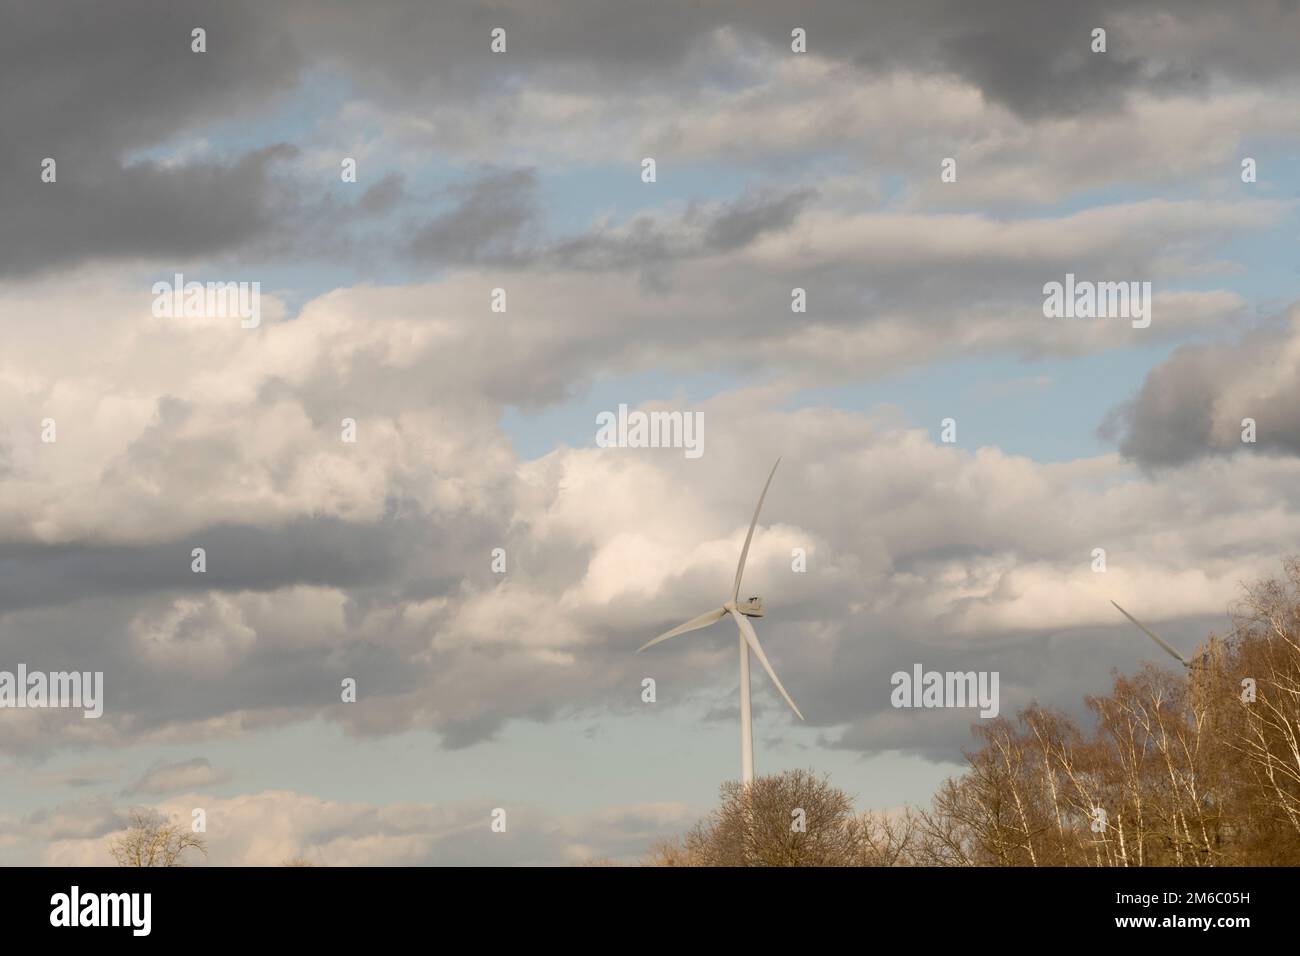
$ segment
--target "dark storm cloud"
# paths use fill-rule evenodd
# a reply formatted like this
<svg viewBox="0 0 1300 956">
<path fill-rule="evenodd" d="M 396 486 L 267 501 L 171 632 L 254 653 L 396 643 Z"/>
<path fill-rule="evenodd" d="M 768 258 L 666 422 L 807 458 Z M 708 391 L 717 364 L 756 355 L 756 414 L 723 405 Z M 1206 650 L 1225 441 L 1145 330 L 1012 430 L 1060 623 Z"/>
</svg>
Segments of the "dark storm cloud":
<svg viewBox="0 0 1300 956">
<path fill-rule="evenodd" d="M 704 239 L 704 248 L 709 252 L 727 252 L 747 246 L 764 233 L 787 229 L 810 202 L 818 195 L 813 189 L 799 189 L 780 195 L 750 195 L 723 206 L 708 224 Z"/>
<path fill-rule="evenodd" d="M 669 220 L 640 214 L 626 224 L 613 228 L 596 228 L 580 236 L 559 239 L 536 252 L 535 260 L 547 266 L 583 271 L 642 270 L 675 261 L 736 251 L 750 244 L 764 234 L 788 229 L 818 194 L 814 189 L 798 189 L 782 192 L 766 191 L 751 193 L 723 204 L 692 204 L 679 216 Z"/>
<path fill-rule="evenodd" d="M 366 216 L 381 216 L 391 211 L 405 196 L 405 180 L 402 175 L 394 173 L 387 175 L 373 186 L 369 187 L 357 203 L 357 211 Z"/>
<path fill-rule="evenodd" d="M 127 596 L 159 591 L 255 590 L 268 591 L 296 584 L 354 587 L 389 579 L 414 550 L 423 531 L 410 521 L 357 524 L 326 516 L 292 521 L 280 527 L 216 526 L 198 530 L 182 538 L 157 543 L 107 546 L 82 543 L 58 545 L 0 542 L 0 614 L 14 610 L 55 605 L 73 600 L 112 595 Z M 207 573 L 191 571 L 191 550 L 197 546 L 206 549 Z"/>
<path fill-rule="evenodd" d="M 483 262 L 504 263 L 519 262 L 528 255 L 524 247 L 531 227 L 536 225 L 539 216 L 536 175 L 532 170 L 491 170 L 448 190 L 453 202 L 452 207 L 421 226 L 409 243 L 408 253 L 416 259 L 436 263 L 473 264 Z"/>
<path fill-rule="evenodd" d="M 5 120 L 9 146 L 40 155 L 56 155 L 58 151 L 93 152 L 115 156 L 198 125 L 262 105 L 267 96 L 292 86 L 300 63 L 288 33 L 274 12 L 276 5 L 239 0 L 220 3 L 125 0 L 106 6 L 59 0 L 33 4 L 17 0 L 3 4 L 6 29 L 0 36 L 0 52 L 8 81 L 0 87 L 0 114 Z M 208 31 L 208 52 L 191 52 L 191 29 L 201 26 Z"/>
<path fill-rule="evenodd" d="M 292 152 L 269 142 L 227 162 L 204 161 L 170 166 L 132 160 L 133 153 L 167 141 L 209 122 L 246 114 L 293 84 L 300 64 L 288 34 L 265 5 L 251 2 L 154 4 L 142 0 L 104 5 L 56 2 L 5 4 L 0 43 L 5 82 L 0 84 L 0 207 L 6 212 L 0 231 L 0 276 L 37 272 L 98 257 L 217 252 L 247 241 L 267 229 L 267 178 L 271 162 Z M 192 53 L 190 31 L 198 25 L 208 30 L 208 53 Z M 58 178 L 54 185 L 40 181 L 41 163 L 46 157 L 56 159 Z"/>
<path fill-rule="evenodd" d="M 541 236 L 541 207 L 538 197 L 538 179 L 534 170 L 490 170 L 446 191 L 453 205 L 419 227 L 406 249 L 415 260 L 432 264 L 451 263 L 465 265 L 489 263 L 524 268 L 548 268 L 594 272 L 647 270 L 675 260 L 732 252 L 749 245 L 763 234 L 788 229 L 817 195 L 816 190 L 756 191 L 722 204 L 691 203 L 679 216 L 667 218 L 642 214 L 616 227 L 596 227 L 580 235 L 548 240 Z"/>
<path fill-rule="evenodd" d="M 487 713 L 463 720 L 452 719 L 439 728 L 442 743 L 449 749 L 462 749 L 486 741 L 494 739 L 506 722 L 506 715 L 499 713 Z"/>
<path fill-rule="evenodd" d="M 86 157 L 83 164 L 60 152 L 57 184 L 44 184 L 38 180 L 39 159 L 30 164 L 31 176 L 7 178 L 0 187 L 0 203 L 5 209 L 4 241 L 0 248 L 0 276 L 38 272 L 98 257 L 120 258 L 163 255 L 186 257 L 230 249 L 266 234 L 276 222 L 276 197 L 269 177 L 274 160 L 293 155 L 292 147 L 275 146 L 249 153 L 228 164 L 206 162 L 170 167 L 146 161 L 123 167 L 104 157 Z"/>
<path fill-rule="evenodd" d="M 324 714 L 362 731 L 370 727 L 387 732 L 408 726 L 435 675 L 417 658 L 418 644 L 386 633 L 384 643 L 361 634 L 333 635 L 325 647 L 307 623 L 286 618 L 260 622 L 255 643 L 242 644 L 239 627 L 250 627 L 246 619 L 231 621 L 205 613 L 201 594 L 195 615 L 169 626 L 164 619 L 178 598 L 196 598 L 193 594 L 170 592 L 147 598 L 115 596 L 5 615 L 0 621 L 0 640 L 6 661 L 26 661 L 32 669 L 98 671 L 104 672 L 104 717 L 91 729 L 75 723 L 67 711 L 42 712 L 36 733 L 13 733 L 0 742 L 0 751 L 12 754 L 48 752 L 58 745 L 62 733 L 88 730 L 130 737 L 182 724 L 241 713 L 246 727 L 267 726 Z M 357 706 L 339 711 L 341 679 L 354 678 L 362 691 Z M 154 630 L 140 632 L 141 619 Z"/>
<path fill-rule="evenodd" d="M 1125 457 L 1153 467 L 1177 465 L 1222 449 L 1225 443 L 1214 440 L 1213 430 L 1216 394 L 1214 357 L 1208 350 L 1199 349 L 1179 349 L 1170 359 L 1150 371 L 1137 397 L 1112 411 L 1100 429 L 1102 438 L 1113 438 L 1121 433 L 1120 450 Z"/>
<path fill-rule="evenodd" d="M 1112 411 L 1099 430 L 1103 438 L 1117 439 L 1123 456 L 1150 468 L 1177 466 L 1205 456 L 1240 452 L 1300 455 L 1300 380 L 1294 360 L 1297 332 L 1262 331 L 1232 345 L 1208 345 L 1181 348 L 1149 373 L 1135 398 Z M 1248 417 L 1256 422 L 1256 443 L 1242 442 L 1242 421 Z"/>
<path fill-rule="evenodd" d="M 921 0 L 905 4 L 851 0 L 810 0 L 795 7 L 782 0 L 736 0 L 704 4 L 686 0 L 612 6 L 603 0 L 575 0 L 504 7 L 485 4 L 454 5 L 431 16 L 418 0 L 395 0 L 367 6 L 364 29 L 347 16 L 322 16 L 316 3 L 297 7 L 298 29 L 316 48 L 349 65 L 382 96 L 402 96 L 429 82 L 466 96 L 501 88 L 502 78 L 543 70 L 554 83 L 590 87 L 594 77 L 609 87 L 672 86 L 679 81 L 698 87 L 699 78 L 673 74 L 716 30 L 729 29 L 744 39 L 788 51 L 792 27 L 807 29 L 809 50 L 872 72 L 907 70 L 954 75 L 979 87 L 990 101 L 1004 104 L 1025 118 L 1112 108 L 1128 91 L 1198 88 L 1213 74 L 1258 81 L 1298 71 L 1284 37 L 1300 32 L 1300 14 L 1295 3 L 1253 2 L 1235 4 L 1227 17 L 1221 4 L 1207 2 L 1120 3 L 1110 0 L 1057 4 L 1026 0 L 974 4 L 960 0 Z M 1178 54 L 1124 43 L 1124 19 L 1160 17 L 1196 28 Z M 508 53 L 496 57 L 488 51 L 488 33 L 497 26 L 508 30 Z M 1111 30 L 1106 54 L 1091 53 L 1091 30 L 1099 26 Z M 708 81 L 726 77 L 726 64 L 714 63 Z M 334 0 L 339 12 L 354 9 Z"/>
</svg>

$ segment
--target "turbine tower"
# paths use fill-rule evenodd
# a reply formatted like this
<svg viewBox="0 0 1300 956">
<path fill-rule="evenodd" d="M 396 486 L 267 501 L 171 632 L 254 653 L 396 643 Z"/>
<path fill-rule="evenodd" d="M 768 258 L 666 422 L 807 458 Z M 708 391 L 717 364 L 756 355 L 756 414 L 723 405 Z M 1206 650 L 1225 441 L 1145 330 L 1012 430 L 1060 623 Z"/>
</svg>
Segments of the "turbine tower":
<svg viewBox="0 0 1300 956">
<path fill-rule="evenodd" d="M 638 653 L 656 644 L 678 635 L 707 627 L 729 614 L 737 625 L 739 633 L 742 782 L 746 787 L 752 782 L 754 774 L 750 688 L 749 654 L 752 650 L 780 693 L 796 715 L 802 720 L 802 715 L 776 675 L 761 646 L 749 618 L 763 617 L 762 598 L 750 597 L 744 602 L 738 602 L 741 581 L 751 541 L 764 499 L 781 458 L 778 458 L 763 488 L 744 542 L 736 571 L 731 598 L 719 608 L 705 613 L 653 639 L 638 649 Z"/>
</svg>

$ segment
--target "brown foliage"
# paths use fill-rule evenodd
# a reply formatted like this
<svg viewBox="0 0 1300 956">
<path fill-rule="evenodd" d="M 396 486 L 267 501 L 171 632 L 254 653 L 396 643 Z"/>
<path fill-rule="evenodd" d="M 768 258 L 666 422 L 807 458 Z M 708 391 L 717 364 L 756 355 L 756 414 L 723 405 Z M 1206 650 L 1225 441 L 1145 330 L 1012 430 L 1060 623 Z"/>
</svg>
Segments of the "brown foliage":
<svg viewBox="0 0 1300 956">
<path fill-rule="evenodd" d="M 1134 676 L 1116 675 L 1110 694 L 1085 698 L 1096 720 L 1089 735 L 1061 714 L 1034 705 L 1021 712 L 1014 723 L 1002 720 L 975 728 L 984 745 L 967 754 L 968 771 L 960 778 L 948 781 L 920 817 L 919 834 L 910 851 L 914 862 L 941 865 L 1012 865 L 1183 866 L 1300 864 L 1300 560 L 1285 561 L 1285 579 L 1253 584 L 1233 614 L 1234 627 L 1226 640 L 1211 635 L 1189 671 L 1180 674 L 1148 666 Z M 1245 690 L 1250 681 L 1256 693 L 1252 701 Z"/>
</svg>

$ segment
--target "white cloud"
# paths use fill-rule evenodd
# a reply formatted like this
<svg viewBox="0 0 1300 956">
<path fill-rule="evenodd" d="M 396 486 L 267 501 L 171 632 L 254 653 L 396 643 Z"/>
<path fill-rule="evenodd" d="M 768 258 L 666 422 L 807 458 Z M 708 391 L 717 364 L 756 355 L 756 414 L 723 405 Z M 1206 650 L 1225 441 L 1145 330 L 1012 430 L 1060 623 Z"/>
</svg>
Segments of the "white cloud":
<svg viewBox="0 0 1300 956">
<path fill-rule="evenodd" d="M 654 839 L 679 831 L 693 823 L 696 815 L 684 805 L 662 803 L 604 808 L 588 814 L 554 815 L 527 804 L 507 805 L 507 828 L 503 834 L 491 831 L 492 802 L 439 805 L 423 803 L 376 804 L 327 800 L 284 789 L 222 798 L 194 792 L 157 804 L 160 812 L 188 826 L 193 807 L 203 807 L 207 818 L 208 866 L 278 866 L 296 858 L 327 866 L 489 865 L 577 863 L 600 857 L 632 863 Z M 75 829 L 46 827 L 41 832 L 51 838 L 40 860 L 52 866 L 112 866 L 106 847 L 115 830 L 78 837 Z M 66 810 L 74 820 L 84 811 L 78 807 Z M 187 857 L 191 865 L 203 862 L 203 856 Z"/>
</svg>

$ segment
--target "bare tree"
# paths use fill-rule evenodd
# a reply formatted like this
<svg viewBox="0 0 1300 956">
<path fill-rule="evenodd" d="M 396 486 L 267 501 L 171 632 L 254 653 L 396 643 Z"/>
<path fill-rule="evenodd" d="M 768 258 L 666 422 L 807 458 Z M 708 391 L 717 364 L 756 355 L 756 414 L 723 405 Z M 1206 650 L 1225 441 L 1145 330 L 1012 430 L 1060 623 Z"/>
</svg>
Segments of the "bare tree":
<svg viewBox="0 0 1300 956">
<path fill-rule="evenodd" d="M 657 841 L 652 845 L 647 855 L 642 861 L 642 865 L 660 867 L 687 867 L 704 865 L 687 847 L 684 840 L 679 837 Z"/>
<path fill-rule="evenodd" d="M 913 864 L 915 845 L 919 836 L 919 820 L 910 808 L 896 814 L 868 811 L 850 822 L 850 830 L 855 850 L 854 865 L 875 867 L 884 866 L 904 866 Z"/>
<path fill-rule="evenodd" d="M 109 852 L 120 867 L 175 867 L 184 865 L 183 856 L 187 850 L 196 850 L 206 858 L 207 850 L 203 836 L 194 832 L 154 810 L 146 809 L 135 809 L 130 812 L 130 825 L 125 832 L 110 839 Z"/>
<path fill-rule="evenodd" d="M 1237 812 L 1247 830 L 1240 835 L 1250 844 L 1254 857 L 1270 864 L 1294 863 L 1300 859 L 1300 559 L 1292 558 L 1284 562 L 1285 580 L 1265 580 L 1250 587 L 1234 615 L 1235 627 L 1231 639 L 1235 667 L 1230 678 L 1235 711 L 1227 721 L 1233 731 L 1229 735 L 1241 760 L 1245 812 Z"/>
<path fill-rule="evenodd" d="M 748 787 L 733 781 L 721 786 L 721 806 L 687 834 L 680 845 L 660 845 L 655 852 L 661 865 L 746 866 L 851 866 L 857 861 L 856 828 L 850 797 L 810 771 L 796 770 L 774 775 L 757 777 Z"/>
</svg>

